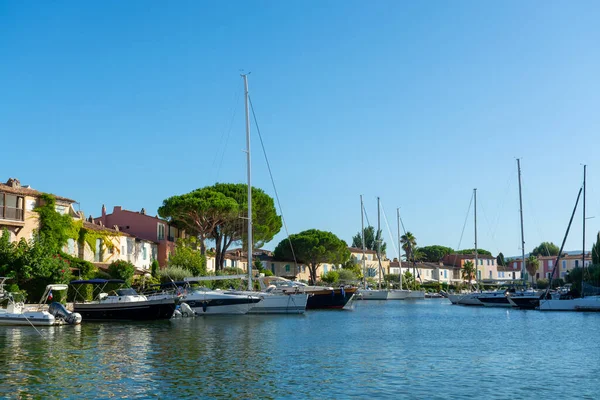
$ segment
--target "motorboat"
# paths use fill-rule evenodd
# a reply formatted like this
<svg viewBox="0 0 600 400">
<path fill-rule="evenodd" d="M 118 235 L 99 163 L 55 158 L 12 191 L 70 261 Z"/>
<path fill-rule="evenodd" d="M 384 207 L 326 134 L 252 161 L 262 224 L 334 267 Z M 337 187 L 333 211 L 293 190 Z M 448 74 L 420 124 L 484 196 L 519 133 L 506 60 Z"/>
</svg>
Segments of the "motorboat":
<svg viewBox="0 0 600 400">
<path fill-rule="evenodd" d="M 76 292 L 76 297 L 73 303 L 73 309 L 82 315 L 85 320 L 102 320 L 106 321 L 119 320 L 155 320 L 171 318 L 178 302 L 178 298 L 174 296 L 149 300 L 144 294 L 139 294 L 132 288 L 123 287 L 125 281 L 117 279 L 92 279 L 90 280 L 78 280 L 70 282 Z M 77 290 L 82 285 L 93 285 L 98 293 L 92 301 L 85 300 L 83 295 Z"/>
<path fill-rule="evenodd" d="M 452 304 L 464 305 L 473 306 L 482 306 L 483 304 L 479 299 L 482 293 L 480 292 L 470 292 L 467 293 L 448 294 L 448 298 Z"/>
<path fill-rule="evenodd" d="M 246 314 L 260 302 L 261 298 L 256 293 L 248 294 L 240 294 L 216 290 L 212 290 L 205 287 L 198 287 L 194 288 L 190 287 L 186 289 L 181 297 L 181 301 L 185 302 L 194 312 L 197 315 L 241 315 Z"/>
<path fill-rule="evenodd" d="M 442 298 L 444 297 L 441 293 L 433 292 L 426 292 L 425 294 L 425 298 Z"/>
<path fill-rule="evenodd" d="M 52 291 L 60 291 L 69 289 L 67 285 L 59 284 L 52 284 L 47 286 L 39 304 L 37 307 L 27 307 L 23 302 L 18 300 L 16 294 L 4 291 L 4 283 L 8 278 L 4 277 L 0 277 L 0 301 L 7 301 L 7 308 L 0 308 L 0 325 L 48 326 L 71 324 L 74 325 L 81 323 L 82 318 L 80 314 L 68 311 L 63 305 L 57 302 L 51 303 L 46 309 L 45 305 L 47 301 L 52 299 Z"/>
</svg>

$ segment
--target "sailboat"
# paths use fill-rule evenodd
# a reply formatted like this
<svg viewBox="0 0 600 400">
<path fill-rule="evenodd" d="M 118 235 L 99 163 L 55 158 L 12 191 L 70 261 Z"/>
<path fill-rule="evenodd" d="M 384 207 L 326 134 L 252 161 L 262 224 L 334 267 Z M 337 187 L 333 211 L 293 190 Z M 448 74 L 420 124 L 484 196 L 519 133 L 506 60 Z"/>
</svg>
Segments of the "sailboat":
<svg viewBox="0 0 600 400">
<path fill-rule="evenodd" d="M 538 309 L 541 311 L 595 311 L 600 312 L 600 289 L 596 288 L 588 288 L 592 295 L 585 295 L 585 289 L 587 285 L 583 282 L 584 278 L 584 274 L 582 272 L 581 291 L 581 296 L 575 297 L 571 294 L 565 294 L 557 293 L 554 297 L 546 295 L 544 299 L 540 299 Z M 579 193 L 583 190 L 583 236 L 582 259 L 582 270 L 585 270 L 585 245 L 586 197 L 586 165 L 584 165 L 584 171 L 583 186 Z M 555 272 L 558 268 L 558 260 L 552 272 L 552 279 Z M 562 245 L 558 256 L 562 253 Z M 572 215 L 571 222 L 573 217 Z"/>
<path fill-rule="evenodd" d="M 474 224 L 475 242 L 474 240 L 475 248 L 475 278 L 477 282 L 477 290 L 474 292 L 463 294 L 449 294 L 448 297 L 452 304 L 467 305 L 477 306 L 481 306 L 484 304 L 478 298 L 481 294 L 479 290 L 478 273 L 478 264 L 477 241 L 477 199 L 476 194 L 477 189 L 473 189 L 474 203 Z"/>
<path fill-rule="evenodd" d="M 365 248 L 364 225 L 364 205 L 361 194 L 361 221 L 362 235 L 363 267 L 364 287 L 359 292 L 359 298 L 366 300 L 387 300 L 389 291 L 381 289 L 381 275 L 382 267 L 381 263 L 380 244 L 381 242 L 380 237 L 377 241 L 377 252 L 379 276 L 378 285 L 378 289 L 374 289 L 368 288 L 366 278 L 366 261 Z M 379 234 L 380 228 L 380 200 L 378 196 L 378 221 L 377 234 Z"/>
<path fill-rule="evenodd" d="M 399 277 L 400 289 L 391 289 L 388 294 L 388 300 L 403 300 L 408 298 L 411 294 L 411 290 L 404 290 L 402 287 L 402 279 L 403 281 L 402 272 L 402 263 L 400 255 L 401 248 L 400 229 L 400 219 L 399 208 L 397 208 L 397 224 L 398 232 L 397 230 L 398 240 L 398 255 L 399 273 Z"/>
<path fill-rule="evenodd" d="M 246 291 L 229 291 L 225 294 L 246 296 L 250 298 L 258 297 L 261 300 L 247 311 L 251 314 L 301 314 L 305 312 L 308 300 L 308 293 L 303 292 L 287 293 L 277 293 L 270 291 L 255 292 L 253 289 L 252 278 L 253 280 L 252 263 L 253 250 L 252 213 L 251 158 L 250 133 L 249 98 L 247 74 L 243 74 L 245 99 L 246 125 L 247 184 L 248 188 L 248 220 L 247 243 L 248 285 Z"/>
<path fill-rule="evenodd" d="M 525 243 L 524 239 L 523 218 L 522 193 L 521 188 L 521 176 L 520 159 L 517 159 L 518 174 L 520 213 L 520 219 L 522 254 L 521 274 L 523 290 L 517 290 L 513 287 L 506 291 L 498 291 L 481 294 L 478 298 L 483 305 L 489 307 L 512 307 L 516 305 L 515 301 L 511 302 L 510 298 L 516 299 L 518 298 L 524 301 L 515 300 L 524 304 L 528 304 L 528 301 L 524 299 L 537 296 L 536 291 L 525 290 L 526 285 L 525 276 Z"/>
</svg>

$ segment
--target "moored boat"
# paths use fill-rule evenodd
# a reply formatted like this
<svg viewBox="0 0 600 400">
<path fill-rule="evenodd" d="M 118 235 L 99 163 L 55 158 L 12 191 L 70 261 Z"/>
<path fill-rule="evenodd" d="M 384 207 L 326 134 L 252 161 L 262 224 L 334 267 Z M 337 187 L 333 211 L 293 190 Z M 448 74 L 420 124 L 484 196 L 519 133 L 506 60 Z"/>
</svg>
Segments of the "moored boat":
<svg viewBox="0 0 600 400">
<path fill-rule="evenodd" d="M 101 320 L 105 321 L 120 320 L 151 320 L 168 319 L 172 317 L 178 301 L 177 297 L 168 297 L 157 299 L 149 299 L 144 295 L 138 294 L 134 289 L 121 287 L 111 290 L 107 293 L 103 291 L 110 285 L 123 285 L 126 281 L 114 279 L 93 279 L 91 280 L 77 280 L 71 282 L 79 296 L 73 303 L 73 307 L 74 311 L 80 313 L 84 320 Z M 87 284 L 93 285 L 99 288 L 99 293 L 93 301 L 85 301 L 77 289 L 78 286 Z"/>
</svg>

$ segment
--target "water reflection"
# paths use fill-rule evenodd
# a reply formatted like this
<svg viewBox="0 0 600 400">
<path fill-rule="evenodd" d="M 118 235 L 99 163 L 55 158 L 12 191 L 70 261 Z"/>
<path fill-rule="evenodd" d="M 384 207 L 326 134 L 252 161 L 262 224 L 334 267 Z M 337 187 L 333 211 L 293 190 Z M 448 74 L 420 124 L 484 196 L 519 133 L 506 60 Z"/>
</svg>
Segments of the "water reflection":
<svg viewBox="0 0 600 400">
<path fill-rule="evenodd" d="M 81 325 L 40 328 L 41 335 L 29 327 L 0 327 L 0 358 L 4 367 L 0 373 L 0 392 L 10 397 L 101 398 L 122 397 L 145 398 L 250 398 L 322 397 L 459 398 L 470 396 L 490 398 L 526 398 L 532 395 L 596 397 L 595 380 L 600 373 L 600 349 L 595 340 L 600 334 L 600 315 L 525 311 L 451 306 L 442 300 L 429 299 L 415 302 L 357 303 L 353 312 L 310 312 L 303 316 L 263 316 L 213 317 L 144 323 L 85 323 Z M 578 371 L 567 379 L 556 378 L 554 385 L 548 385 L 549 377 L 555 377 L 558 371 Z"/>
</svg>

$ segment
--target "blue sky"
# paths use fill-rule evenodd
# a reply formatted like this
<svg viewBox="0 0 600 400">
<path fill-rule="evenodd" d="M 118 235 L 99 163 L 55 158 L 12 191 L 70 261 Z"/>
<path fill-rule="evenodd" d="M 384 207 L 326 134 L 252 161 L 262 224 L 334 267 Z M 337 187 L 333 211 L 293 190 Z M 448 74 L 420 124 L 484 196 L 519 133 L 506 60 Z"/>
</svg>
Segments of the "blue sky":
<svg viewBox="0 0 600 400">
<path fill-rule="evenodd" d="M 396 233 L 395 208 L 400 207 L 405 227 L 416 235 L 419 245 L 441 244 L 455 248 L 472 248 L 474 236 L 471 216 L 459 247 L 459 240 L 473 188 L 478 188 L 478 246 L 507 255 L 520 254 L 519 212 L 515 156 L 522 158 L 526 251 L 545 240 L 561 243 L 582 178 L 582 163 L 588 164 L 587 214 L 587 250 L 600 228 L 600 170 L 595 156 L 600 144 L 600 69 L 598 3 L 591 1 L 568 2 L 392 1 L 300 1 L 220 2 L 182 1 L 34 2 L 4 1 L 0 3 L 0 130 L 3 141 L 1 180 L 16 177 L 35 188 L 76 199 L 86 214 L 98 215 L 103 204 L 154 213 L 164 198 L 218 182 L 245 182 L 245 142 L 241 70 L 250 71 L 250 90 L 290 234 L 311 228 L 330 230 L 348 242 L 360 228 L 360 194 L 364 195 L 370 221 L 376 223 L 376 196 L 380 196 L 392 233 Z M 266 164 L 253 126 L 253 184 L 273 194 Z M 566 250 L 581 249 L 581 212 L 577 212 Z M 266 248 L 272 248 L 285 236 L 283 230 Z M 384 235 L 391 241 L 382 216 Z"/>
</svg>

